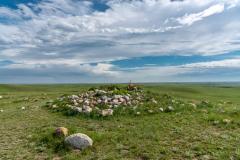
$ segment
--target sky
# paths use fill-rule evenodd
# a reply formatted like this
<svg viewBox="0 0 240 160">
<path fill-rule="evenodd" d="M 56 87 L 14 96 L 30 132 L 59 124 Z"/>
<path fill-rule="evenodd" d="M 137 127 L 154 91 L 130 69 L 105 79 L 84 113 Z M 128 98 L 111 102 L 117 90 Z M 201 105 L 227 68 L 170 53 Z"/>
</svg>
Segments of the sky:
<svg viewBox="0 0 240 160">
<path fill-rule="evenodd" d="M 213 82 L 240 81 L 240 0 L 91 0 L 0 0 L 0 83 L 125 83 L 130 81 L 135 82 Z"/>
</svg>

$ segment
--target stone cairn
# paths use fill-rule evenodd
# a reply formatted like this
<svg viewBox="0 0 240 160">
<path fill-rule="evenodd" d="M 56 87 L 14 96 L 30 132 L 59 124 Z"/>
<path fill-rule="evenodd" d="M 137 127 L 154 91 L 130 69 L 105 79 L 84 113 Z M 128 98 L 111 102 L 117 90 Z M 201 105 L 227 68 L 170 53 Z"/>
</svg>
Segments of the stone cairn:
<svg viewBox="0 0 240 160">
<path fill-rule="evenodd" d="M 135 106 L 139 104 L 142 104 L 144 97 L 143 91 L 138 89 L 137 87 L 133 87 L 132 83 L 130 87 L 130 85 L 124 90 L 119 90 L 115 88 L 110 90 L 108 89 L 93 89 L 83 93 L 76 95 L 72 95 L 59 98 L 57 99 L 58 103 L 54 103 L 50 106 L 54 109 L 57 109 L 61 106 L 57 105 L 62 103 L 59 102 L 64 102 L 65 106 L 66 107 L 72 111 L 76 112 L 77 113 L 89 114 L 94 111 L 98 113 L 103 116 L 108 116 L 113 115 L 114 109 L 125 106 L 128 107 Z M 117 94 L 119 93 L 124 93 L 122 94 Z"/>
</svg>

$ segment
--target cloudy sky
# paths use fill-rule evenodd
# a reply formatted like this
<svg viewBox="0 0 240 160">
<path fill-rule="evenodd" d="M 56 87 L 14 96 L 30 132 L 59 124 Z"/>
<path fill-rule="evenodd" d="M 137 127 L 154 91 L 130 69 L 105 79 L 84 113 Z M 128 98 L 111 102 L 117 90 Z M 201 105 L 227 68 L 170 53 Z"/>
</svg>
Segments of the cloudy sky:
<svg viewBox="0 0 240 160">
<path fill-rule="evenodd" d="M 95 0 L 91 1 L 77 0 L 6 0 L 0 2 L 0 83 L 88 83 L 101 82 L 112 83 L 133 81 L 134 82 L 201 82 L 224 81 L 240 81 L 240 0 Z"/>
</svg>

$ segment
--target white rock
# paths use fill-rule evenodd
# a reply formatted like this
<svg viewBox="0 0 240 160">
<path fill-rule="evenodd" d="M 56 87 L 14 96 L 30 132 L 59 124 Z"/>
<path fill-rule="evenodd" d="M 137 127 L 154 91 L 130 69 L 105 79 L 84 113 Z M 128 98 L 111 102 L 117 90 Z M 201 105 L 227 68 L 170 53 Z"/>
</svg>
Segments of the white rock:
<svg viewBox="0 0 240 160">
<path fill-rule="evenodd" d="M 118 105 L 119 104 L 118 99 L 113 99 L 112 103 L 114 104 L 112 105 Z"/>
<path fill-rule="evenodd" d="M 83 103 L 83 100 L 81 99 L 78 100 L 79 103 Z"/>
<path fill-rule="evenodd" d="M 136 112 L 136 115 L 140 115 L 141 113 L 140 112 Z"/>
<path fill-rule="evenodd" d="M 21 107 L 22 111 L 23 110 L 27 109 L 25 107 Z"/>
<path fill-rule="evenodd" d="M 117 105 L 113 105 L 114 108 L 120 107 Z"/>
<path fill-rule="evenodd" d="M 92 108 L 88 106 L 84 105 L 83 108 L 83 112 L 86 113 L 91 113 L 92 112 Z"/>
<path fill-rule="evenodd" d="M 122 95 L 114 95 L 113 98 L 116 99 L 122 98 Z"/>
<path fill-rule="evenodd" d="M 227 124 L 231 123 L 231 120 L 227 119 L 223 119 L 223 123 Z"/>
<path fill-rule="evenodd" d="M 1 109 L 0 111 L 1 113 L 5 111 Z"/>
<path fill-rule="evenodd" d="M 188 105 L 191 105 L 195 110 L 197 107 L 197 105 L 195 103 L 191 103 Z"/>
<path fill-rule="evenodd" d="M 163 108 L 159 108 L 159 111 L 163 112 L 165 110 Z"/>
<path fill-rule="evenodd" d="M 107 96 L 103 96 L 100 98 L 104 101 L 108 99 L 108 97 Z"/>
<path fill-rule="evenodd" d="M 113 115 L 113 110 L 111 109 L 104 109 L 103 111 L 102 109 L 101 115 L 104 116 L 109 116 Z"/>
<path fill-rule="evenodd" d="M 122 97 L 127 101 L 131 100 L 130 99 L 130 98 L 131 97 L 127 96 Z"/>
<path fill-rule="evenodd" d="M 106 94 L 107 92 L 103 90 L 96 90 L 97 93 L 102 94 Z"/>
<path fill-rule="evenodd" d="M 127 101 L 123 98 L 119 98 L 119 100 L 118 98 L 119 102 L 123 103 L 123 102 Z"/>
<path fill-rule="evenodd" d="M 78 99 L 79 97 L 76 95 L 72 95 L 68 98 L 74 99 Z"/>
<path fill-rule="evenodd" d="M 148 110 L 149 113 L 153 113 L 153 110 Z"/>
<path fill-rule="evenodd" d="M 4 96 L 0 96 L 0 99 L 4 98 L 2 97 Z"/>
<path fill-rule="evenodd" d="M 58 106 L 56 105 L 52 105 L 52 108 L 58 108 Z"/>
<path fill-rule="evenodd" d="M 80 103 L 74 102 L 74 106 L 78 106 L 79 104 Z"/>
<path fill-rule="evenodd" d="M 152 99 L 152 103 L 157 104 L 158 102 L 154 99 Z"/>
<path fill-rule="evenodd" d="M 85 100 L 84 103 L 85 105 L 89 105 L 90 101 L 89 103 L 89 100 Z"/>
<path fill-rule="evenodd" d="M 82 113 L 82 108 L 80 107 L 76 107 L 73 109 L 77 112 Z"/>
<path fill-rule="evenodd" d="M 172 106 L 168 106 L 166 111 L 170 112 L 175 110 L 174 109 Z"/>
<path fill-rule="evenodd" d="M 98 99 L 97 102 L 99 104 L 103 101 L 100 99 Z"/>
<path fill-rule="evenodd" d="M 88 147 L 92 146 L 93 142 L 93 141 L 90 137 L 86 135 L 81 133 L 76 133 L 78 134 L 74 134 L 69 136 L 65 138 L 65 143 L 69 145 L 74 148 L 79 149 L 84 149 Z"/>
</svg>

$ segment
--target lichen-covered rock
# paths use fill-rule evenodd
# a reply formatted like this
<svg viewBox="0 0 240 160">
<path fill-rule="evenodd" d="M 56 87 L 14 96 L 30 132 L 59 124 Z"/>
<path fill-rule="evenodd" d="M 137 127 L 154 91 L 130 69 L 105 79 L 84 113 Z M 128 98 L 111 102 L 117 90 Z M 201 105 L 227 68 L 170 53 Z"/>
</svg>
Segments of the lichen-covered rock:
<svg viewBox="0 0 240 160">
<path fill-rule="evenodd" d="M 55 133 L 56 136 L 67 136 L 68 134 L 68 129 L 64 127 L 59 127 L 57 128 L 56 128 L 54 133 Z"/>
<path fill-rule="evenodd" d="M 76 149 L 81 149 L 81 150 L 86 148 L 92 146 L 93 142 L 93 140 L 88 136 L 84 134 L 80 133 L 76 133 L 76 134 L 71 135 L 65 138 L 65 143 L 70 146 Z"/>
</svg>

